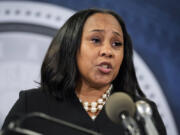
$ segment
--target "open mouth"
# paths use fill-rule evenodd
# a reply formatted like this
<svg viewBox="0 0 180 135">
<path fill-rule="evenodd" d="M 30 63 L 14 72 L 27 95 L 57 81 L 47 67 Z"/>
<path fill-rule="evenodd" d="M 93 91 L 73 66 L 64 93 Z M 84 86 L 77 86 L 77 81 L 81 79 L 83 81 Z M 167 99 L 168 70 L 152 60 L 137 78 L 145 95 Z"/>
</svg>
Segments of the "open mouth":
<svg viewBox="0 0 180 135">
<path fill-rule="evenodd" d="M 111 72 L 112 70 L 112 65 L 110 63 L 104 62 L 98 65 L 98 70 L 101 72 L 106 74 Z"/>
</svg>

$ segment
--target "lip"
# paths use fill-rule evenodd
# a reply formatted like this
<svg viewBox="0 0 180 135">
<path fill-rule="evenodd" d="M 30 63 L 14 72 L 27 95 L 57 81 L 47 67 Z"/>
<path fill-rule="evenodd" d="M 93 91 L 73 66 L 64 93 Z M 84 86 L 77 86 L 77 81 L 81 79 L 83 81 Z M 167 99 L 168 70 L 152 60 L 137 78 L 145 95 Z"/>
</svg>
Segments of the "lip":
<svg viewBox="0 0 180 135">
<path fill-rule="evenodd" d="M 112 70 L 112 64 L 109 62 L 101 62 L 101 63 L 97 65 L 99 71 L 105 74 L 107 74 L 111 72 Z M 102 65 L 107 65 L 109 67 L 107 68 L 103 67 Z"/>
</svg>

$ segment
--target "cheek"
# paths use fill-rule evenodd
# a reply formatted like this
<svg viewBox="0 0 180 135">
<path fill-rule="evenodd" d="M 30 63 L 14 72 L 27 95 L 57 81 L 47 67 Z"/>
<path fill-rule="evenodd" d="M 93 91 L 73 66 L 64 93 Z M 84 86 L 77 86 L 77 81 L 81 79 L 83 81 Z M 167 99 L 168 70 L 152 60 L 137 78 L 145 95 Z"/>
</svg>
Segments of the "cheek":
<svg viewBox="0 0 180 135">
<path fill-rule="evenodd" d="M 89 74 L 90 70 L 91 72 L 93 68 L 93 65 L 95 65 L 94 62 L 95 58 L 91 52 L 89 51 L 90 52 L 80 53 L 82 54 L 78 56 L 77 59 L 77 64 L 78 68 L 80 71 L 80 73 L 85 74 Z"/>
<path fill-rule="evenodd" d="M 81 59 L 82 60 L 85 67 L 89 67 L 89 68 L 94 65 L 97 58 L 97 55 L 96 50 L 90 49 L 88 51 L 84 51 L 82 54 Z"/>
</svg>

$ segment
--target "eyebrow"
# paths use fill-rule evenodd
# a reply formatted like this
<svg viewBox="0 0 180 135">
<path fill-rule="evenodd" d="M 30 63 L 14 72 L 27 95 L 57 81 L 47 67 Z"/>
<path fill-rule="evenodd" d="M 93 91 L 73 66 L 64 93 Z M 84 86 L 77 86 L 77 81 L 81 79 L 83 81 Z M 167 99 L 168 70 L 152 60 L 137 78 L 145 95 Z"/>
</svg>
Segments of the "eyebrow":
<svg viewBox="0 0 180 135">
<path fill-rule="evenodd" d="M 99 29 L 95 29 L 90 31 L 91 32 L 98 32 L 102 33 L 106 31 Z M 115 31 L 111 32 L 114 33 L 116 35 L 121 37 L 122 35 L 119 33 Z"/>
</svg>

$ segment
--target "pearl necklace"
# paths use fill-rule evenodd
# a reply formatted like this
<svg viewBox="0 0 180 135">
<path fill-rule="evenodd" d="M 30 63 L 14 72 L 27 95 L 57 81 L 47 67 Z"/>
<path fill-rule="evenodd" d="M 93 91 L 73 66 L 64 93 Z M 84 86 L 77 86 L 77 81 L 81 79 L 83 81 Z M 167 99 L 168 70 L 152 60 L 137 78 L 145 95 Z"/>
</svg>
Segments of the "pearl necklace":
<svg viewBox="0 0 180 135">
<path fill-rule="evenodd" d="M 100 98 L 96 101 L 94 101 L 90 103 L 87 101 L 83 101 L 80 99 L 79 99 L 83 106 L 86 111 L 89 112 L 93 113 L 94 114 L 90 117 L 94 120 L 95 119 L 98 111 L 102 110 L 103 107 L 106 102 L 107 99 L 110 95 L 111 91 L 113 87 L 113 85 L 111 84 L 108 90 L 103 94 L 101 98 Z"/>
</svg>

